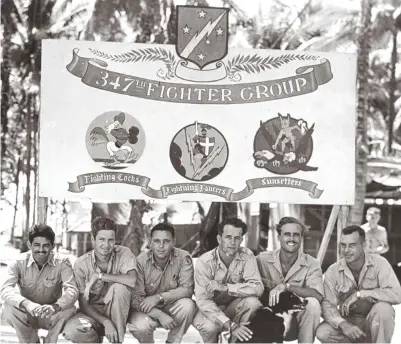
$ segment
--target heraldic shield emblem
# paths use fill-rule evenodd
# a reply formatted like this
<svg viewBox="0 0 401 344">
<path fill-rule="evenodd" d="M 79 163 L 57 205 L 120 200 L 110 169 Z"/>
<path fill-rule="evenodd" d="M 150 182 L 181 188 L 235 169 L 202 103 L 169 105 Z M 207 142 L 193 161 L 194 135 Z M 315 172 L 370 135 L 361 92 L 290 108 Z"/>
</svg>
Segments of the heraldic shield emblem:
<svg viewBox="0 0 401 344">
<path fill-rule="evenodd" d="M 177 53 L 182 59 L 192 62 L 201 69 L 213 62 L 219 61 L 225 57 L 228 51 L 228 9 L 223 8 L 188 6 L 177 6 L 177 38 L 176 49 Z"/>
</svg>

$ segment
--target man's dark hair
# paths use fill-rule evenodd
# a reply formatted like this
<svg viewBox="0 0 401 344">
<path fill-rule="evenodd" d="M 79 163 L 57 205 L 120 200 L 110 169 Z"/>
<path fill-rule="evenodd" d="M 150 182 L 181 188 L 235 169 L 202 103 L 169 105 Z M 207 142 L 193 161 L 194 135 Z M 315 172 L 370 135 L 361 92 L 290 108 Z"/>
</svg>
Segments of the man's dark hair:
<svg viewBox="0 0 401 344">
<path fill-rule="evenodd" d="M 95 239 L 99 231 L 104 230 L 111 230 L 115 232 L 116 234 L 117 230 L 117 226 L 114 221 L 108 218 L 102 217 L 97 217 L 92 221 L 91 226 L 93 239 L 94 237 Z"/>
<path fill-rule="evenodd" d="M 286 224 L 296 224 L 300 226 L 302 235 L 306 229 L 306 226 L 298 219 L 294 217 L 290 217 L 288 216 L 280 219 L 280 220 L 276 227 L 276 230 L 279 235 L 281 235 L 281 231 L 282 227 Z"/>
<path fill-rule="evenodd" d="M 156 231 L 166 231 L 170 232 L 173 238 L 175 237 L 175 231 L 174 227 L 170 224 L 166 223 L 159 223 L 156 225 L 151 229 L 150 236 L 153 237 L 153 233 Z"/>
<path fill-rule="evenodd" d="M 349 235 L 356 232 L 359 233 L 360 238 L 362 243 L 365 242 L 366 238 L 366 235 L 364 229 L 357 225 L 351 225 L 344 228 L 343 228 L 341 233 L 344 235 Z"/>
<path fill-rule="evenodd" d="M 247 233 L 248 229 L 247 224 L 244 222 L 239 218 L 235 216 L 231 216 L 225 218 L 219 223 L 217 229 L 218 229 L 218 233 L 221 237 L 222 236 L 224 228 L 226 225 L 230 225 L 236 228 L 241 228 L 242 230 L 242 235 L 244 235 Z"/>
<path fill-rule="evenodd" d="M 55 239 L 55 234 L 52 228 L 49 226 L 45 224 L 36 224 L 31 227 L 28 234 L 28 239 L 31 245 L 35 237 L 44 237 L 51 241 L 50 242 L 53 246 Z"/>
</svg>

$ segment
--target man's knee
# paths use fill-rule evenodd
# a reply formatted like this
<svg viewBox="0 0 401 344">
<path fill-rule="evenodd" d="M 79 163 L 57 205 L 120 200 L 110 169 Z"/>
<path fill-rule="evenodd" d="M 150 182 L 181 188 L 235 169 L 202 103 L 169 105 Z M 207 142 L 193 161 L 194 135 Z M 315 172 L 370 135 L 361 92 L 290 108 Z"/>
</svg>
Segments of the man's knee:
<svg viewBox="0 0 401 344">
<path fill-rule="evenodd" d="M 58 318 L 61 320 L 67 321 L 68 320 L 75 315 L 76 311 L 75 307 L 72 307 L 65 309 L 60 312 Z M 56 314 L 57 316 L 57 313 Z"/>
<path fill-rule="evenodd" d="M 309 297 L 305 299 L 308 301 L 305 308 L 305 312 L 307 312 L 308 316 L 319 317 L 320 320 L 321 312 L 321 307 L 320 303 L 317 299 L 312 297 Z"/>
<path fill-rule="evenodd" d="M 187 298 L 183 298 L 175 302 L 174 307 L 177 306 L 177 309 L 176 316 L 180 319 L 184 320 L 190 318 L 191 323 L 195 315 L 197 309 L 195 303 L 192 299 Z"/>
<path fill-rule="evenodd" d="M 87 319 L 83 317 L 79 314 L 76 315 L 69 319 L 65 325 L 62 333 L 66 340 L 68 340 L 74 343 L 94 343 L 99 342 L 100 338 L 98 333 L 91 322 Z"/>
<path fill-rule="evenodd" d="M 104 297 L 104 303 L 106 304 L 112 301 L 113 300 L 119 300 L 121 301 L 120 306 L 122 306 L 126 303 L 128 304 L 125 304 L 129 307 L 131 296 L 132 289 L 131 288 L 119 283 L 113 283 L 110 287 L 105 296 Z"/>
<path fill-rule="evenodd" d="M 202 337 L 207 336 L 212 337 L 220 332 L 222 327 L 218 324 L 213 322 L 209 319 L 200 311 L 198 311 L 195 316 L 193 322 L 193 326 L 198 330 Z"/>
<path fill-rule="evenodd" d="M 322 322 L 318 327 L 316 331 L 316 336 L 321 343 L 326 343 L 330 342 L 330 339 L 332 328 L 333 330 L 332 326 L 325 322 Z"/>
<path fill-rule="evenodd" d="M 128 321 L 128 325 L 127 325 L 129 330 L 133 335 L 137 334 L 148 334 L 149 332 L 153 332 L 156 328 L 157 327 L 157 323 L 150 317 L 146 314 L 138 312 L 133 312 L 135 313 L 132 313 Z"/>
<path fill-rule="evenodd" d="M 257 297 L 246 297 L 244 300 L 244 301 L 241 306 L 241 308 L 245 308 L 250 310 L 251 313 L 255 312 L 259 309 L 262 308 L 262 304 L 261 303 Z"/>
<path fill-rule="evenodd" d="M 110 286 L 109 291 L 113 291 L 116 295 L 128 294 L 130 295 L 132 290 L 131 288 L 125 285 L 118 283 L 114 283 Z"/>
<path fill-rule="evenodd" d="M 395 317 L 395 311 L 393 307 L 388 303 L 384 302 L 376 302 L 378 303 L 374 304 L 368 316 L 368 318 L 372 317 L 376 319 L 379 319 L 387 321 L 394 321 Z"/>
<path fill-rule="evenodd" d="M 6 322 L 7 321 L 11 326 L 11 322 L 14 322 L 15 319 L 21 320 L 21 318 L 27 318 L 27 314 L 19 309 L 13 306 L 6 303 L 4 305 L 3 312 L 3 316 Z"/>
</svg>

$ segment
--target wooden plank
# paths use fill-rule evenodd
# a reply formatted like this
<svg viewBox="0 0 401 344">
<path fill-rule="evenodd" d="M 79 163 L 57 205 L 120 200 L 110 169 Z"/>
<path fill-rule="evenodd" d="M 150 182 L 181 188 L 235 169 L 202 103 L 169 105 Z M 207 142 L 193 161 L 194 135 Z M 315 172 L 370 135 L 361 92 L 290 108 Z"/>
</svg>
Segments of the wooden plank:
<svg viewBox="0 0 401 344">
<path fill-rule="evenodd" d="M 37 214 L 37 222 L 40 223 L 46 224 L 47 218 L 48 200 L 48 198 L 46 197 L 38 197 L 37 205 L 38 209 Z"/>
<path fill-rule="evenodd" d="M 346 227 L 348 224 L 349 210 L 349 206 L 341 205 L 339 213 L 337 223 L 337 261 L 341 260 L 340 259 L 340 241 L 341 233 L 342 229 Z"/>
<path fill-rule="evenodd" d="M 324 234 L 320 247 L 317 257 L 321 265 L 322 265 L 327 249 L 333 230 L 340 210 L 340 206 L 338 205 L 334 205 L 331 212 L 326 228 Z"/>
</svg>

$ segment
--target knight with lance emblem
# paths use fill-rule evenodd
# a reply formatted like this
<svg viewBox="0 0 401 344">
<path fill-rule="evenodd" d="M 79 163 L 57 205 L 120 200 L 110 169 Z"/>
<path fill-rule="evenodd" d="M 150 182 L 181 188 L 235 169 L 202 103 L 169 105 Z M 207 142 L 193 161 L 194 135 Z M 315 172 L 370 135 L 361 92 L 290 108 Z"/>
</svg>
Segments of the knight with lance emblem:
<svg viewBox="0 0 401 344">
<path fill-rule="evenodd" d="M 195 122 L 185 127 L 178 132 L 172 141 L 170 153 L 170 157 L 174 167 L 181 175 L 190 180 L 208 180 L 213 178 L 219 174 L 223 169 L 227 161 L 228 155 L 227 143 L 221 133 L 215 128 L 207 124 Z"/>
<path fill-rule="evenodd" d="M 215 145 L 215 138 L 208 136 L 207 132 L 210 128 L 208 125 L 204 124 L 201 125 L 201 133 L 199 136 L 199 126 L 197 122 L 195 122 L 195 137 L 192 139 L 195 144 L 193 148 L 193 156 L 197 156 L 201 155 L 200 164 L 201 166 L 207 159 L 207 158 L 212 152 Z"/>
</svg>

